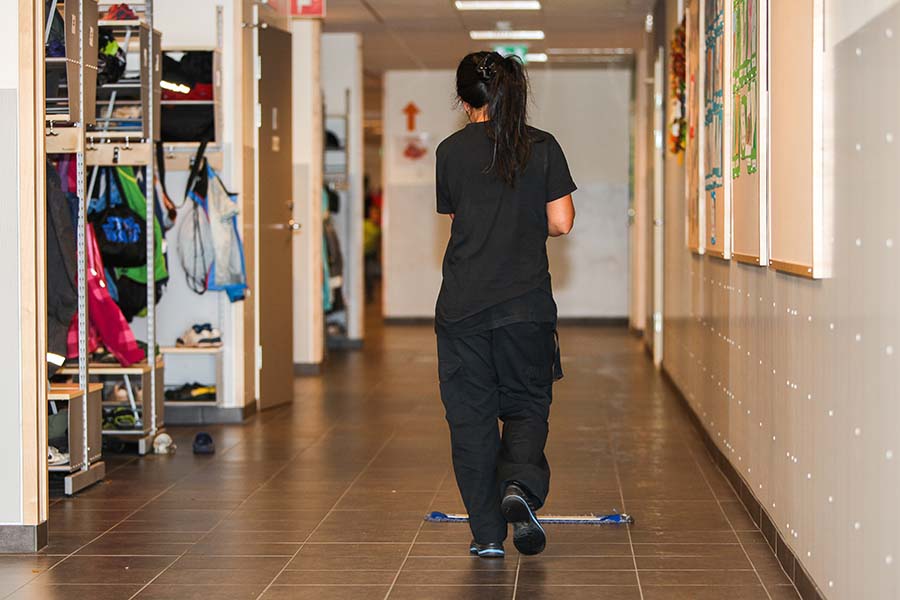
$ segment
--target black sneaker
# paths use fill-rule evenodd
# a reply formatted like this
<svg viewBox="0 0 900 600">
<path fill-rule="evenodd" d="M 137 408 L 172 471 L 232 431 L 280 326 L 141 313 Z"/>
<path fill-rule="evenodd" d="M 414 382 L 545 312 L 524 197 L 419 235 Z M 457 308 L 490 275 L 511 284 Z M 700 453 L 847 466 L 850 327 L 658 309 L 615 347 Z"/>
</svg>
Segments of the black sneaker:
<svg viewBox="0 0 900 600">
<path fill-rule="evenodd" d="M 515 547 L 522 555 L 535 555 L 543 551 L 546 545 L 546 533 L 540 524 L 527 500 L 526 492 L 518 485 L 514 483 L 507 486 L 501 505 L 502 512 L 507 521 L 513 525 L 513 539 Z"/>
<path fill-rule="evenodd" d="M 491 543 L 485 544 L 481 544 L 473 540 L 470 545 L 470 554 L 483 558 L 504 558 L 505 553 L 502 542 Z"/>
</svg>

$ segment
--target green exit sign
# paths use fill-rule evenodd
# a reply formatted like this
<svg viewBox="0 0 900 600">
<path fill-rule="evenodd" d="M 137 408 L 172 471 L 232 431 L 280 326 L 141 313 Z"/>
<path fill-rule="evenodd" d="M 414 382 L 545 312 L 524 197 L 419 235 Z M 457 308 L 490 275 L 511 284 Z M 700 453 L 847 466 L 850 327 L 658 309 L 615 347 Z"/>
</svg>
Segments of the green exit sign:
<svg viewBox="0 0 900 600">
<path fill-rule="evenodd" d="M 523 62 L 527 62 L 528 46 L 523 46 L 512 45 L 510 46 L 496 46 L 492 49 L 504 57 L 512 55 L 519 57 Z"/>
</svg>

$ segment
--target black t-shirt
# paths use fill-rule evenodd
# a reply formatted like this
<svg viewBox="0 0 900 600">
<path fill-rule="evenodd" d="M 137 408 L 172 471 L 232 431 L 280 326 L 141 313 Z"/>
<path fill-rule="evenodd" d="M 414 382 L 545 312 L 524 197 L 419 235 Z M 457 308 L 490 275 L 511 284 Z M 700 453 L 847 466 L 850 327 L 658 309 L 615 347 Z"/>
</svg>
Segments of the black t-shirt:
<svg viewBox="0 0 900 600">
<path fill-rule="evenodd" d="M 523 321 L 556 321 L 556 307 L 552 295 L 546 247 L 548 232 L 546 204 L 576 191 L 562 148 L 551 134 L 530 127 L 534 142 L 528 164 L 517 174 L 515 186 L 510 186 L 492 171 L 484 173 L 492 158 L 493 148 L 485 123 L 472 123 L 444 140 L 437 149 L 437 213 L 455 215 L 443 264 L 443 282 L 436 308 L 436 324 L 446 332 L 461 335 Z"/>
</svg>

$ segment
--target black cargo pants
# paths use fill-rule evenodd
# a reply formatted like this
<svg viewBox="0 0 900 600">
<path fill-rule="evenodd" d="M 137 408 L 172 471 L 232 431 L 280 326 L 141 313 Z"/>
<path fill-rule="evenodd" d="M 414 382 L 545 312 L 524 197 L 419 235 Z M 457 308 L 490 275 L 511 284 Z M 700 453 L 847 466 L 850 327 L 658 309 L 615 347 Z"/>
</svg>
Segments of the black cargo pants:
<svg viewBox="0 0 900 600">
<path fill-rule="evenodd" d="M 526 487 L 535 510 L 543 504 L 549 491 L 550 469 L 544 453 L 548 432 L 548 423 L 553 381 L 561 376 L 557 339 L 553 324 L 522 322 L 464 337 L 452 337 L 438 331 L 438 345 L 440 390 L 450 430 L 453 464 L 458 486 L 470 518 L 470 527 L 476 541 L 482 543 L 501 542 L 507 537 L 507 524 L 499 507 L 507 482 L 517 481 Z M 503 422 L 502 435 L 498 427 L 498 419 Z"/>
</svg>

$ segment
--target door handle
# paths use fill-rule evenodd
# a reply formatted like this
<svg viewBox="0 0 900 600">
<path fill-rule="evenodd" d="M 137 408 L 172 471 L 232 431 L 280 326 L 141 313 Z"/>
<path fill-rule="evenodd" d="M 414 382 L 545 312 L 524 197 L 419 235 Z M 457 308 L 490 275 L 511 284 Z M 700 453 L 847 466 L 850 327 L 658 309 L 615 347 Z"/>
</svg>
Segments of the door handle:
<svg viewBox="0 0 900 600">
<path fill-rule="evenodd" d="M 286 225 L 286 228 L 292 232 L 299 232 L 303 226 L 294 220 L 295 219 L 290 219 Z"/>
</svg>

